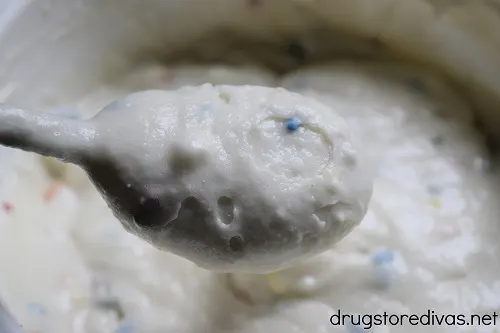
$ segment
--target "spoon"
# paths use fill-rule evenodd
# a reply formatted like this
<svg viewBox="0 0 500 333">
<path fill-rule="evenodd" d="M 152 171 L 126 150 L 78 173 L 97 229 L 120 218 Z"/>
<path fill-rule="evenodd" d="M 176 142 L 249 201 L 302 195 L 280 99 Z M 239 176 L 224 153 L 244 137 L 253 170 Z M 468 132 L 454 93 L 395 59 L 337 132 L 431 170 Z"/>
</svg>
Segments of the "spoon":
<svg viewBox="0 0 500 333">
<path fill-rule="evenodd" d="M 20 326 L 11 314 L 7 307 L 3 305 L 1 299 L 0 301 L 0 332 L 7 333 L 23 333 L 23 331 Z"/>
<path fill-rule="evenodd" d="M 372 180 L 343 120 L 330 108 L 316 101 L 284 89 L 247 86 L 214 86 L 207 84 L 197 87 L 185 87 L 175 91 L 143 91 L 126 96 L 110 104 L 89 120 L 66 119 L 55 115 L 0 105 L 0 144 L 54 158 L 81 166 L 125 229 L 163 250 L 179 255 L 205 268 L 216 271 L 266 273 L 290 266 L 295 262 L 326 250 L 341 239 L 360 222 L 365 214 L 372 190 Z"/>
</svg>

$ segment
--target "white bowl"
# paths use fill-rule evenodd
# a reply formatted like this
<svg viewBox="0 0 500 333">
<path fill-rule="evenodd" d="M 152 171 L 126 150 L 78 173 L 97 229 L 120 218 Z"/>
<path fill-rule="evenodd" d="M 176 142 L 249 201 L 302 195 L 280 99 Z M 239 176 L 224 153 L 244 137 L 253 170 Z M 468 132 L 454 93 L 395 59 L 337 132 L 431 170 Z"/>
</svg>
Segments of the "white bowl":
<svg viewBox="0 0 500 333">
<path fill-rule="evenodd" d="M 63 91 L 68 104 L 83 95 L 97 83 L 119 74 L 136 62 L 154 58 L 181 60 L 188 54 L 197 54 L 201 49 L 213 59 L 226 59 L 234 63 L 244 60 L 232 46 L 252 44 L 255 58 L 265 64 L 283 71 L 298 65 L 286 55 L 287 46 L 292 40 L 303 39 L 310 49 L 312 58 L 318 60 L 334 57 L 395 57 L 431 68 L 450 78 L 475 108 L 479 124 L 492 141 L 500 139 L 500 4 L 495 0 L 339 0 L 335 1 L 307 0 L 88 0 L 43 0 L 6 2 L 0 2 L 0 99 L 17 105 L 36 109 L 41 105 L 51 105 Z M 11 150 L 0 149 L 0 180 L 9 178 L 9 165 L 14 159 Z"/>
</svg>

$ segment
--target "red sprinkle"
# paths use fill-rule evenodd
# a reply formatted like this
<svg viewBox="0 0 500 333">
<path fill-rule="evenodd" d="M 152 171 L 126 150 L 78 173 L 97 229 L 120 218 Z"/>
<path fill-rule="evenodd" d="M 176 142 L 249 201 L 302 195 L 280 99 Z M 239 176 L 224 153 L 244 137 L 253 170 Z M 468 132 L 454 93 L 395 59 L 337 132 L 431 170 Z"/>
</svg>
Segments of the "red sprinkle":
<svg viewBox="0 0 500 333">
<path fill-rule="evenodd" d="M 3 210 L 7 213 L 9 213 L 13 210 L 14 206 L 11 203 L 7 202 L 3 202 L 2 205 Z"/>
<path fill-rule="evenodd" d="M 48 202 L 52 200 L 57 194 L 61 188 L 62 184 L 59 182 L 55 182 L 57 183 L 52 184 L 45 192 L 43 195 L 43 198 L 45 202 Z"/>
</svg>

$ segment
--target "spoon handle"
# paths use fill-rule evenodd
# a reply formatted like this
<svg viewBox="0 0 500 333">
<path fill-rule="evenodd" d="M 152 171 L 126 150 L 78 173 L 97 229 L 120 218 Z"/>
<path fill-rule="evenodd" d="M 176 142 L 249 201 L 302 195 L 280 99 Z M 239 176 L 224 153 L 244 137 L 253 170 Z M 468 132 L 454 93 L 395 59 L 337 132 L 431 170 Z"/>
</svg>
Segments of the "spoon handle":
<svg viewBox="0 0 500 333">
<path fill-rule="evenodd" d="M 46 156 L 58 158 L 64 161 L 78 164 L 83 159 L 90 153 L 97 134 L 95 129 L 91 122 L 77 120 L 67 119 L 51 114 L 26 110 L 9 106 L 4 104 L 0 104 L 0 144 L 6 146 L 40 154 Z"/>
<path fill-rule="evenodd" d="M 23 331 L 21 327 L 7 309 L 2 303 L 0 300 L 0 332 L 5 333 L 23 333 Z"/>
</svg>

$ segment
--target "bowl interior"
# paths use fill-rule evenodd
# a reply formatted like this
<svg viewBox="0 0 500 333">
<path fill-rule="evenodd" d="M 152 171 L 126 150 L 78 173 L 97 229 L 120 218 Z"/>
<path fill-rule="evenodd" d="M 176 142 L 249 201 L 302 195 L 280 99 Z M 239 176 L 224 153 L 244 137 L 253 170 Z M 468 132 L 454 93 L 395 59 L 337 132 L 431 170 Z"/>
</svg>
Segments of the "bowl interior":
<svg viewBox="0 0 500 333">
<path fill-rule="evenodd" d="M 116 75 L 136 62 L 153 59 L 165 61 L 222 61 L 235 63 L 256 62 L 280 72 L 287 71 L 306 62 L 318 62 L 334 57 L 396 59 L 430 67 L 448 77 L 468 96 L 487 132 L 495 135 L 500 127 L 500 33 L 499 3 L 492 0 L 454 1 L 432 0 L 340 0 L 336 1 L 278 0 L 223 0 L 209 1 L 187 0 L 109 0 L 105 2 L 97 0 L 82 1 L 72 0 L 38 0 L 27 3 L 14 3 L 1 22 L 0 44 L 3 51 L 0 55 L 0 98 L 28 107 L 51 103 L 54 95 L 64 91 L 69 101 L 85 92 L 96 83 Z M 290 58 L 290 49 L 295 43 L 307 47 L 307 60 Z"/>
</svg>

